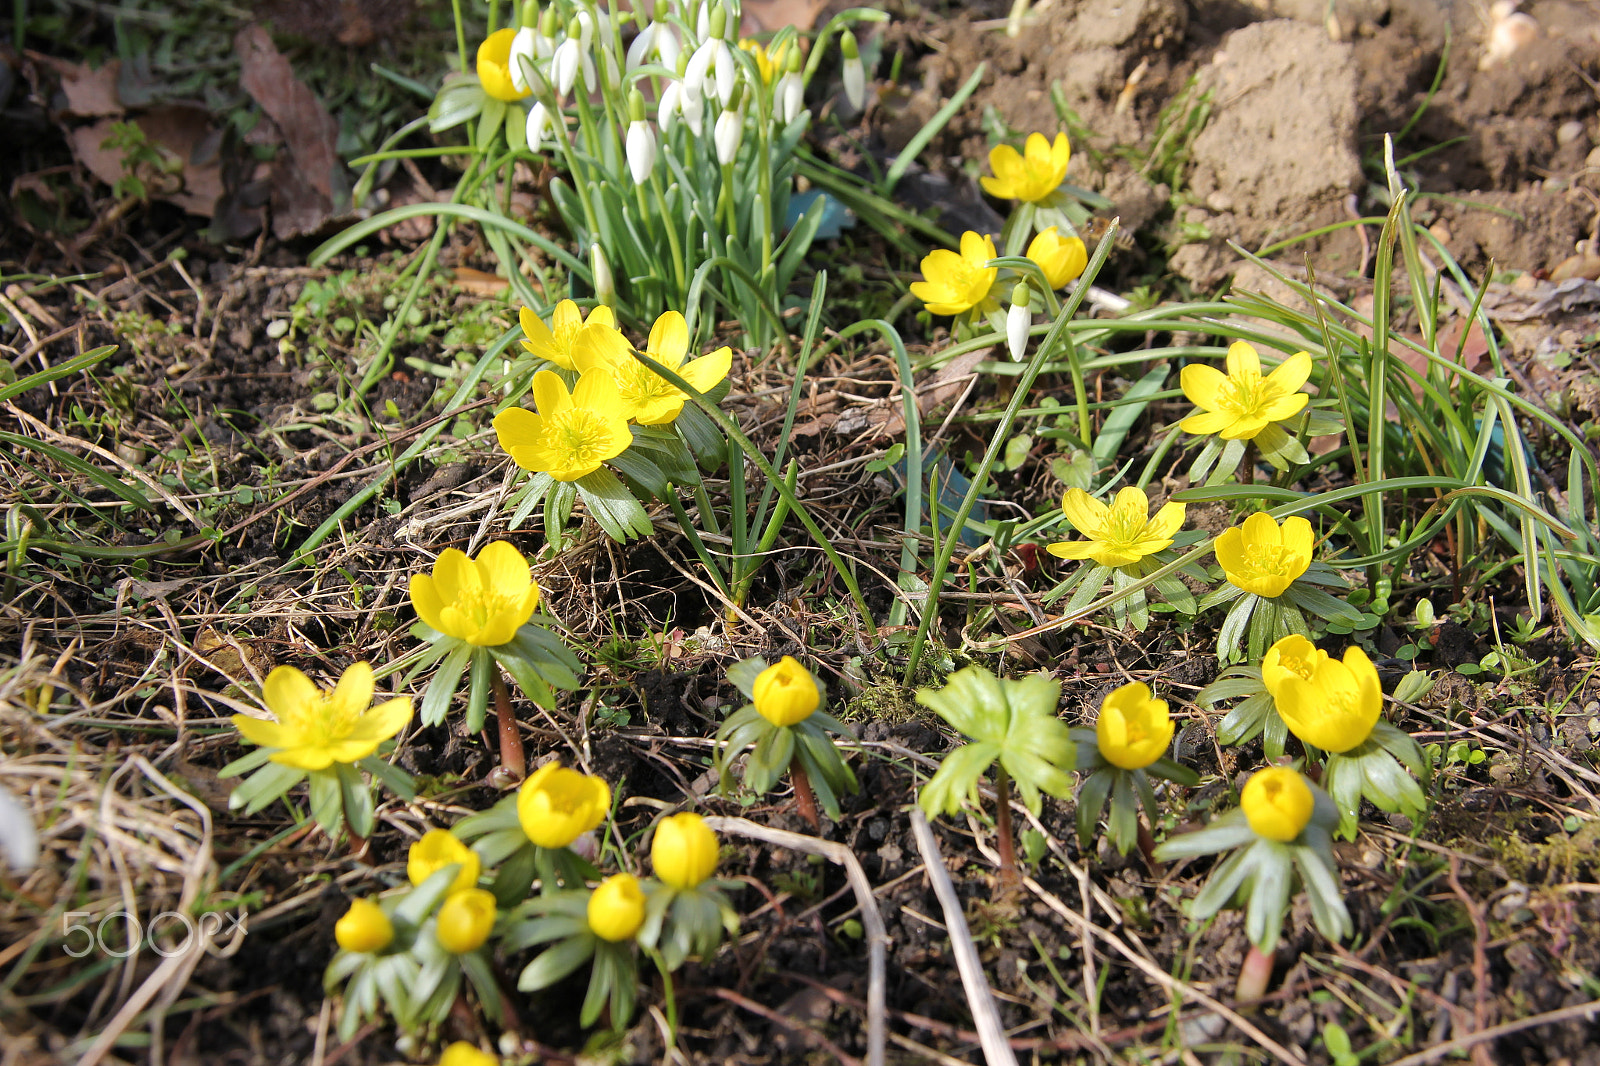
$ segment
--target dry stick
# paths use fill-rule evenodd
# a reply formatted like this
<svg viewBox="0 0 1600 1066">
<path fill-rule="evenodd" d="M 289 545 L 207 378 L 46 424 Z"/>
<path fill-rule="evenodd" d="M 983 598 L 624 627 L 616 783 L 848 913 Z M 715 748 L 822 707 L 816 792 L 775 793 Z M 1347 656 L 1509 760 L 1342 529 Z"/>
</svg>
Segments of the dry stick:
<svg viewBox="0 0 1600 1066">
<path fill-rule="evenodd" d="M 1474 1003 L 1473 1015 L 1477 1030 L 1484 1030 L 1486 1021 L 1486 999 L 1488 979 L 1486 947 L 1488 940 L 1488 930 L 1482 908 L 1474 902 L 1459 880 L 1460 860 L 1452 854 L 1448 861 L 1447 882 L 1468 913 L 1474 929 L 1473 950 Z M 1492 1061 L 1485 1046 L 1479 1045 L 1472 1049 L 1472 1058 L 1476 1066 L 1491 1066 Z"/>
<path fill-rule="evenodd" d="M 733 834 L 822 857 L 843 867 L 854 891 L 861 913 L 869 951 L 868 1020 L 868 1045 L 867 1066 L 884 1066 L 886 1039 L 886 952 L 888 937 L 871 885 L 854 853 L 842 844 L 764 826 L 743 818 L 707 817 L 704 822 L 714 831 Z"/>
<path fill-rule="evenodd" d="M 509 692 L 499 663 L 491 663 L 490 673 L 496 709 L 501 767 L 514 776 L 515 780 L 520 782 L 526 775 L 526 759 L 518 722 L 511 704 Z"/>
<path fill-rule="evenodd" d="M 1252 1039 L 1263 1049 L 1282 1062 L 1298 1066 L 1306 1061 L 1303 1055 L 1294 1052 L 1275 1041 L 1237 1012 L 1192 985 L 1174 978 L 1127 946 L 1119 937 L 1087 920 L 1071 909 L 1031 878 L 1026 878 L 1024 884 L 1051 909 L 1069 922 L 1091 933 L 1129 960 L 1133 965 L 1169 991 L 1197 1002 L 1221 1016 Z"/>
<path fill-rule="evenodd" d="M 930 882 L 941 905 L 962 982 L 986 1061 L 991 1066 L 1015 1066 L 1016 1059 L 1004 1030 L 957 895 L 928 822 L 920 808 L 912 808 L 911 815 L 913 832 Z M 1009 814 L 1009 804 L 1002 804 L 999 809 Z"/>
<path fill-rule="evenodd" d="M 1480 1030 L 1435 1046 L 1393 1062 L 1389 1066 L 1422 1066 L 1453 1053 L 1529 1029 L 1577 1018 L 1600 1014 L 1600 1000 L 1593 1000 L 1586 1003 L 1559 1009 Z"/>
<path fill-rule="evenodd" d="M 718 987 L 710 989 L 711 994 L 766 1019 L 770 1022 L 799 1034 L 809 1041 L 819 1045 L 831 1054 L 844 1066 L 860 1066 L 860 1060 L 850 1055 L 820 1032 L 805 1025 L 793 1018 L 749 999 L 730 989 Z"/>
</svg>

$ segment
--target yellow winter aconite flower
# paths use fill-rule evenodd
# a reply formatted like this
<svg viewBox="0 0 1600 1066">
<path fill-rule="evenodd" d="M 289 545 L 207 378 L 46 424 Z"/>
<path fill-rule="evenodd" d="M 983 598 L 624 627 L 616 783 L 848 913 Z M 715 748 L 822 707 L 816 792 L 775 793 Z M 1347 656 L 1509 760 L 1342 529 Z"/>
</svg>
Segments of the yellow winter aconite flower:
<svg viewBox="0 0 1600 1066">
<path fill-rule="evenodd" d="M 623 404 L 632 419 L 642 425 L 665 425 L 677 418 L 688 398 L 686 394 L 632 356 L 625 343 L 621 350 L 583 338 L 574 346 L 573 354 L 577 369 L 585 373 L 592 368 L 605 368 L 615 381 Z M 726 378 L 731 368 L 732 350 L 726 346 L 685 363 L 689 342 L 686 321 L 681 313 L 669 309 L 657 318 L 643 354 L 679 374 L 699 392 L 705 393 Z"/>
<path fill-rule="evenodd" d="M 456 1041 L 445 1048 L 437 1066 L 500 1066 L 500 1059 L 465 1041 Z"/>
<path fill-rule="evenodd" d="M 1313 795 L 1303 776 L 1295 770 L 1284 767 L 1271 767 L 1256 772 L 1246 783 L 1241 794 L 1241 806 L 1251 828 L 1257 835 L 1286 844 L 1296 839 L 1310 821 L 1314 806 Z"/>
<path fill-rule="evenodd" d="M 449 890 L 451 894 L 475 887 L 481 871 L 481 861 L 478 855 L 446 829 L 431 829 L 408 849 L 407 878 L 413 886 L 420 885 L 441 868 L 453 864 L 460 864 L 460 868 Z"/>
<path fill-rule="evenodd" d="M 1149 687 L 1141 682 L 1132 682 L 1114 690 L 1104 698 L 1096 725 L 1096 736 L 1100 753 L 1111 764 L 1125 770 L 1141 769 L 1161 758 L 1170 744 L 1175 729 L 1166 701 L 1153 698 Z"/>
<path fill-rule="evenodd" d="M 712 875 L 717 864 L 719 848 L 717 836 L 698 814 L 683 812 L 664 819 L 656 828 L 651 849 L 651 862 L 656 875 L 664 884 L 681 889 L 692 889 Z"/>
<path fill-rule="evenodd" d="M 1264 656 L 1261 668 L 1263 683 L 1269 694 L 1276 697 L 1284 678 L 1292 676 L 1307 681 L 1311 680 L 1319 663 L 1329 658 L 1327 653 L 1317 648 L 1304 635 L 1292 634 L 1275 642 Z"/>
<path fill-rule="evenodd" d="M 372 667 L 364 661 L 348 667 L 332 691 L 321 691 L 306 675 L 294 667 L 280 666 L 269 674 L 263 686 L 263 700 L 278 721 L 272 722 L 236 714 L 231 719 L 245 739 L 259 746 L 279 749 L 270 756 L 271 761 L 306 771 L 323 770 L 335 763 L 354 763 L 374 753 L 381 742 L 397 734 L 411 719 L 413 711 L 410 697 L 398 697 L 371 707 L 374 690 Z"/>
<path fill-rule="evenodd" d="M 394 937 L 392 922 L 372 899 L 355 899 L 345 914 L 335 924 L 335 940 L 341 948 L 352 953 L 370 953 L 379 951 L 388 946 Z"/>
<path fill-rule="evenodd" d="M 1342 753 L 1357 747 L 1369 737 L 1381 713 L 1382 690 L 1375 666 L 1358 646 L 1350 646 L 1341 661 L 1326 656 L 1316 664 L 1313 676 L 1308 680 L 1292 674 L 1280 680 L 1275 696 L 1278 712 L 1291 732 L 1302 741 L 1327 752 Z"/>
<path fill-rule="evenodd" d="M 990 293 L 998 274 L 998 267 L 988 267 L 987 262 L 997 256 L 992 238 L 968 231 L 962 235 L 959 254 L 947 249 L 934 249 L 920 262 L 925 281 L 911 283 L 910 292 L 924 302 L 929 313 L 943 315 L 958 315 L 991 301 Z"/>
<path fill-rule="evenodd" d="M 431 574 L 413 574 L 408 582 L 411 601 L 422 621 L 438 632 L 484 648 L 508 643 L 531 617 L 541 598 L 526 558 L 510 542 L 496 541 L 486 546 L 475 560 L 454 548 L 444 550 L 436 560 Z"/>
<path fill-rule="evenodd" d="M 525 350 L 565 369 L 574 370 L 573 347 L 579 335 L 606 338 L 613 336 L 626 349 L 627 343 L 618 330 L 613 309 L 605 305 L 596 306 L 585 319 L 583 312 L 574 301 L 567 299 L 559 302 L 553 311 L 551 324 L 547 326 L 530 308 L 522 307 L 519 312 L 519 322 L 526 338 L 520 342 Z"/>
<path fill-rule="evenodd" d="M 587 904 L 587 919 L 590 930 L 601 939 L 612 942 L 628 940 L 636 934 L 645 917 L 645 897 L 636 878 L 629 873 L 619 873 L 605 879 L 593 891 Z"/>
<path fill-rule="evenodd" d="M 784 64 L 787 45 L 778 49 L 775 53 L 769 54 L 765 47 L 753 39 L 746 38 L 739 41 L 739 47 L 748 52 L 755 58 L 763 85 L 770 85 L 776 72 Z"/>
<path fill-rule="evenodd" d="M 1061 239 L 1056 227 L 1052 226 L 1042 231 L 1033 238 L 1026 251 L 1026 256 L 1039 266 L 1053 289 L 1060 289 L 1070 281 L 1080 276 L 1087 265 L 1087 251 L 1083 241 L 1075 236 Z"/>
<path fill-rule="evenodd" d="M 779 662 L 768 667 L 758 675 L 752 686 L 753 701 L 759 714 L 777 727 L 791 726 L 803 721 L 815 712 L 820 702 L 820 694 L 815 681 L 807 669 L 791 656 L 784 656 Z"/>
<path fill-rule="evenodd" d="M 1009 145 L 1000 145 L 990 149 L 989 160 L 994 176 L 979 178 L 984 190 L 999 199 L 1012 199 L 1036 203 L 1046 200 L 1064 181 L 1071 156 L 1070 143 L 1065 133 L 1058 133 L 1052 142 L 1036 131 L 1028 136 L 1021 154 Z"/>
<path fill-rule="evenodd" d="M 496 916 L 496 900 L 492 893 L 483 889 L 474 888 L 449 895 L 440 907 L 436 922 L 435 935 L 440 945 L 453 954 L 463 954 L 475 950 L 483 944 L 492 930 Z"/>
<path fill-rule="evenodd" d="M 565 848 L 578 837 L 600 825 L 610 807 L 610 788 L 604 780 L 549 762 L 528 777 L 519 790 L 517 801 L 518 819 L 525 835 L 536 845 L 546 848 Z"/>
<path fill-rule="evenodd" d="M 531 383 L 537 414 L 519 406 L 502 411 L 493 421 L 500 445 L 524 470 L 547 473 L 557 481 L 574 482 L 598 469 L 604 461 L 620 455 L 633 441 L 627 425 L 629 412 L 610 373 L 601 367 L 584 372 L 570 394 L 560 375 L 547 370 L 536 373 Z"/>
<path fill-rule="evenodd" d="M 1245 591 L 1269 598 L 1281 595 L 1310 565 L 1314 538 L 1311 524 L 1298 515 L 1286 519 L 1281 527 L 1267 514 L 1259 512 L 1249 516 L 1240 526 L 1228 529 L 1216 538 L 1213 549 L 1228 582 Z"/>
<path fill-rule="evenodd" d="M 476 69 L 481 84 L 487 94 L 498 100 L 509 102 L 525 98 L 532 90 L 519 91 L 513 82 L 510 67 L 512 46 L 516 36 L 515 28 L 503 28 L 489 35 L 479 46 L 477 52 Z"/>
<path fill-rule="evenodd" d="M 1226 358 L 1227 374 L 1201 363 L 1184 366 L 1180 379 L 1184 395 L 1202 410 L 1179 423 L 1183 431 L 1199 435 L 1216 434 L 1227 440 L 1255 438 L 1272 423 L 1283 421 L 1299 413 L 1309 401 L 1308 394 L 1298 391 L 1305 385 L 1312 367 L 1311 355 L 1303 350 L 1291 356 L 1263 379 L 1259 355 L 1250 344 L 1238 340 L 1229 347 Z"/>
<path fill-rule="evenodd" d="M 1069 488 L 1063 497 L 1062 510 L 1069 522 L 1089 539 L 1085 541 L 1051 543 L 1046 548 L 1052 554 L 1063 559 L 1090 559 L 1103 566 L 1126 566 L 1170 546 L 1184 519 L 1185 505 L 1174 501 L 1163 505 L 1153 517 L 1148 515 L 1149 503 L 1145 492 L 1135 487 L 1124 487 L 1109 506 L 1077 488 Z"/>
</svg>

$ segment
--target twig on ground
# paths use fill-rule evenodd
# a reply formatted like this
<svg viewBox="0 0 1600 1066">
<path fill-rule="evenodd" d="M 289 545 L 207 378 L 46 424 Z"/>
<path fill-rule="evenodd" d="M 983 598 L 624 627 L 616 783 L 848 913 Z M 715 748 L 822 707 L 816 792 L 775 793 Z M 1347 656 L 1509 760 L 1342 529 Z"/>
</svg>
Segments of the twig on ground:
<svg viewBox="0 0 1600 1066">
<path fill-rule="evenodd" d="M 929 823 L 920 808 L 913 808 L 911 815 L 912 828 L 929 880 L 942 907 L 953 950 L 986 1061 L 991 1066 L 1014 1066 L 1016 1060 L 1004 1030 L 976 948 L 972 941 L 959 898 L 951 881 Z"/>
<path fill-rule="evenodd" d="M 868 1066 L 883 1066 L 886 1046 L 886 955 L 888 936 L 871 885 L 854 853 L 842 844 L 767 827 L 743 818 L 709 817 L 704 820 L 713 831 L 737 835 L 811 854 L 817 854 L 843 867 L 856 895 L 866 933 L 869 956 L 868 1011 Z"/>
<path fill-rule="evenodd" d="M 709 990 L 712 994 L 784 1028 L 802 1035 L 808 1040 L 818 1044 L 845 1066 L 861 1066 L 861 1060 L 850 1055 L 816 1029 L 811 1028 L 782 1013 L 749 999 L 730 989 L 717 987 Z"/>
<path fill-rule="evenodd" d="M 1593 1000 L 1586 1003 L 1551 1011 L 1484 1029 L 1438 1045 L 1395 1061 L 1389 1066 L 1423 1066 L 1458 1051 L 1474 1047 L 1525 1030 L 1577 1018 L 1582 1018 L 1600 1014 L 1600 1000 Z"/>
</svg>

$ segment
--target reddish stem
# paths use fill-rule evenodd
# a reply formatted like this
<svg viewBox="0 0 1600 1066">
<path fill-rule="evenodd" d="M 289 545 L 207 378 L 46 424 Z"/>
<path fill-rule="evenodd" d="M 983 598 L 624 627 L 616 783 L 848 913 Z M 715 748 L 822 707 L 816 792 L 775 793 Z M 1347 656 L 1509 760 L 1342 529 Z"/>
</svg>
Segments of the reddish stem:
<svg viewBox="0 0 1600 1066">
<path fill-rule="evenodd" d="M 797 759 L 790 764 L 789 771 L 795 794 L 796 802 L 800 814 L 817 832 L 821 831 L 821 822 L 814 793 L 805 770 Z"/>
<path fill-rule="evenodd" d="M 1163 865 L 1154 856 L 1155 844 L 1152 833 L 1141 818 L 1137 825 L 1137 843 L 1149 869 L 1154 877 L 1160 878 L 1164 871 Z"/>
<path fill-rule="evenodd" d="M 997 765 L 995 769 L 996 776 L 995 780 L 997 808 L 996 823 L 997 845 L 1001 863 L 1001 879 L 1007 890 L 1013 890 L 1020 886 L 1020 875 L 1017 867 L 1010 807 L 1010 787 L 1009 776 L 1003 768 Z"/>
<path fill-rule="evenodd" d="M 1237 982 L 1235 995 L 1236 1005 L 1242 1008 L 1251 1007 L 1264 996 L 1271 979 L 1274 963 L 1274 955 L 1263 952 L 1252 943 L 1240 970 Z"/>
<path fill-rule="evenodd" d="M 520 781 L 526 776 L 526 760 L 518 722 L 511 704 L 509 692 L 501 669 L 498 664 L 493 664 L 490 673 L 496 709 L 501 764 L 502 770 L 516 781 Z"/>
</svg>

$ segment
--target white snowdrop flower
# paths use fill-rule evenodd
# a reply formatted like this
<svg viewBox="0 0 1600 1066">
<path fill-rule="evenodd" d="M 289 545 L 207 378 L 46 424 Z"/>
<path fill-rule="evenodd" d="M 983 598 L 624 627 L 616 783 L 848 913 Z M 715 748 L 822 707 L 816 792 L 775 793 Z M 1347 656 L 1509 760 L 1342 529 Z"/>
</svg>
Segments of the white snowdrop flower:
<svg viewBox="0 0 1600 1066">
<path fill-rule="evenodd" d="M 510 71 L 513 84 L 518 92 L 526 93 L 538 88 L 528 80 L 527 72 L 530 67 L 537 69 L 539 65 L 538 42 L 538 33 L 534 26 L 525 25 L 517 31 L 512 45 L 509 59 Z"/>
<path fill-rule="evenodd" d="M 656 140 L 647 122 L 641 119 L 630 122 L 626 136 L 626 155 L 628 164 L 636 185 L 643 185 L 648 179 L 656 162 Z"/>
<path fill-rule="evenodd" d="M 0 787 L 0 855 L 14 872 L 20 874 L 30 871 L 37 864 L 39 849 L 37 833 L 31 816 L 27 809 L 6 789 Z"/>
<path fill-rule="evenodd" d="M 714 42 L 707 39 L 691 55 L 683 75 L 684 84 L 698 95 L 702 93 L 709 68 L 715 57 Z"/>
<path fill-rule="evenodd" d="M 663 66 L 670 70 L 677 70 L 682 48 L 676 27 L 666 24 L 656 24 L 658 28 L 653 39 L 654 48 Z"/>
<path fill-rule="evenodd" d="M 668 135 L 678 120 L 681 103 L 682 87 L 678 81 L 670 81 L 663 90 L 658 105 L 657 117 L 663 136 Z"/>
<path fill-rule="evenodd" d="M 660 23 L 649 23 L 634 38 L 627 50 L 625 60 L 625 70 L 630 73 L 648 61 L 651 53 L 654 49 L 654 40 L 660 29 Z"/>
<path fill-rule="evenodd" d="M 846 95 L 852 106 L 858 110 L 864 107 L 866 98 L 864 65 L 860 57 L 858 44 L 853 32 L 845 29 L 841 39 L 841 50 L 843 54 L 842 77 Z"/>
<path fill-rule="evenodd" d="M 609 306 L 614 306 L 615 302 L 614 279 L 606 255 L 597 241 L 591 247 L 591 268 L 597 302 Z"/>
<path fill-rule="evenodd" d="M 796 72 L 785 72 L 778 82 L 774 92 L 780 119 L 785 125 L 793 121 L 804 109 L 804 85 L 800 74 Z"/>
<path fill-rule="evenodd" d="M 728 165 L 734 162 L 741 142 L 744 124 L 742 108 L 728 108 L 719 114 L 714 129 L 713 140 L 719 164 Z"/>
<path fill-rule="evenodd" d="M 548 110 L 544 103 L 536 101 L 529 110 L 526 122 L 526 135 L 528 150 L 536 153 L 542 150 L 545 136 L 551 125 Z"/>
<path fill-rule="evenodd" d="M 578 37 L 568 37 L 557 48 L 551 61 L 558 94 L 563 99 L 570 93 L 581 72 L 585 90 L 594 88 L 597 80 L 593 59 L 583 47 Z"/>
<path fill-rule="evenodd" d="M 1013 290 L 1013 301 L 1007 313 L 1007 338 L 1008 348 L 1013 361 L 1021 361 L 1026 353 L 1032 321 L 1031 302 L 1031 291 L 1027 283 L 1018 283 Z"/>
</svg>

